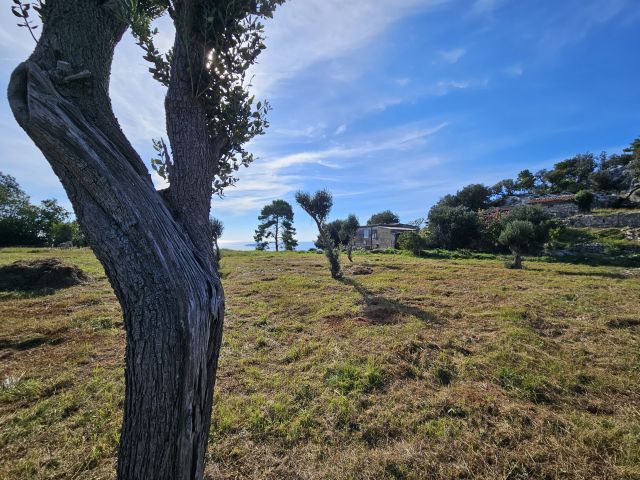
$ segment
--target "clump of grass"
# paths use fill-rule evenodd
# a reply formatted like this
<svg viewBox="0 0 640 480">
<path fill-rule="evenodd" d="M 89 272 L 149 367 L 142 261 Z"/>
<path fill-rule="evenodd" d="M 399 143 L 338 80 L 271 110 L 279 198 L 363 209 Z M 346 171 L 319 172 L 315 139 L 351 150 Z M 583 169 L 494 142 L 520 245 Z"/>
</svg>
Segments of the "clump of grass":
<svg viewBox="0 0 640 480">
<path fill-rule="evenodd" d="M 346 395 L 353 392 L 360 393 L 368 393 L 372 391 L 383 387 L 385 378 L 383 369 L 368 359 L 364 364 L 357 363 L 353 361 L 348 361 L 342 362 L 328 369 L 325 376 L 325 381 L 326 385 L 342 395 Z"/>
<path fill-rule="evenodd" d="M 502 367 L 498 372 L 496 378 L 501 386 L 510 391 L 514 391 L 530 401 L 537 403 L 551 403 L 551 390 L 547 379 L 542 375 L 528 372 L 524 372 L 508 367 Z"/>
</svg>

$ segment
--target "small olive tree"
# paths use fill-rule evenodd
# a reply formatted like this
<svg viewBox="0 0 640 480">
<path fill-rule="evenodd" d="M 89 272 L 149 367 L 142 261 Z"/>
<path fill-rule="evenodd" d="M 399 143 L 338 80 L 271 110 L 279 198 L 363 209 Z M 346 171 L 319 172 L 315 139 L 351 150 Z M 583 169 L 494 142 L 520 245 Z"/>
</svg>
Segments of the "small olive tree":
<svg viewBox="0 0 640 480">
<path fill-rule="evenodd" d="M 342 274 L 339 261 L 339 252 L 329 234 L 326 225 L 326 220 L 330 212 L 333 205 L 333 201 L 332 194 L 326 190 L 319 190 L 313 196 L 306 192 L 298 191 L 295 196 L 297 203 L 309 214 L 316 224 L 319 232 L 325 254 L 329 262 L 330 270 L 332 278 L 337 279 L 341 278 Z"/>
<path fill-rule="evenodd" d="M 347 256 L 350 262 L 353 262 L 352 255 L 353 246 L 357 233 L 359 226 L 359 220 L 355 215 L 351 214 L 343 221 L 339 233 L 340 241 L 346 250 Z"/>
<path fill-rule="evenodd" d="M 218 240 L 220 239 L 223 234 L 224 230 L 224 226 L 223 222 L 219 219 L 214 217 L 210 217 L 210 224 L 211 228 L 212 240 L 214 246 L 215 252 L 215 257 L 216 269 L 218 268 L 221 257 Z"/>
<path fill-rule="evenodd" d="M 522 269 L 522 254 L 530 248 L 535 242 L 536 236 L 535 227 L 533 223 L 529 221 L 520 220 L 516 220 L 507 224 L 499 236 L 499 242 L 509 248 L 514 255 L 514 259 L 511 268 L 518 269 Z"/>
</svg>

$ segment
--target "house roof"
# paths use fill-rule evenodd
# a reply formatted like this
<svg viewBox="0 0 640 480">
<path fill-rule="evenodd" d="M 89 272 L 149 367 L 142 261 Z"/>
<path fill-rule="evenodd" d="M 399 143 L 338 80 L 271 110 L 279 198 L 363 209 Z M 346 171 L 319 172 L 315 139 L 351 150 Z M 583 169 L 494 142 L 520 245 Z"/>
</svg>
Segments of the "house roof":
<svg viewBox="0 0 640 480">
<path fill-rule="evenodd" d="M 555 203 L 565 203 L 572 202 L 575 198 L 575 194 L 567 194 L 563 195 L 559 195 L 543 197 L 534 198 L 530 199 L 528 203 L 532 204 Z"/>
<path fill-rule="evenodd" d="M 359 229 L 370 228 L 385 228 L 397 230 L 418 230 L 418 227 L 412 225 L 397 223 L 391 224 L 380 224 L 360 226 Z"/>
</svg>

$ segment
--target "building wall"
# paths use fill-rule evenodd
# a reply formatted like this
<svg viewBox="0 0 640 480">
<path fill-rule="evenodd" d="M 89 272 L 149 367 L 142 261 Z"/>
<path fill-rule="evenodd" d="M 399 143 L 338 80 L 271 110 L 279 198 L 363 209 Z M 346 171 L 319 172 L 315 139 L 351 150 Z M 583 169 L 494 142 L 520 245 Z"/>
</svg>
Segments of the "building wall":
<svg viewBox="0 0 640 480">
<path fill-rule="evenodd" d="M 397 235 L 408 230 L 404 229 L 397 229 L 386 227 L 361 227 L 358 231 L 354 244 L 355 248 L 375 249 L 378 248 L 395 248 L 396 239 Z M 363 233 L 368 233 L 368 236 L 363 236 Z"/>
</svg>

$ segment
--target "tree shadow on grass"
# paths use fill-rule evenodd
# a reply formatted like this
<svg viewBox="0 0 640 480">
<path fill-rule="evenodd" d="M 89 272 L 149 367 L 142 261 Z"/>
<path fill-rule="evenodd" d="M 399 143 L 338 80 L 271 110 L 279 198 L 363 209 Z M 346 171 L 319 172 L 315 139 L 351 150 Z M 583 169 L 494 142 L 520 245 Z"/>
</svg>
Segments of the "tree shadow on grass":
<svg viewBox="0 0 640 480">
<path fill-rule="evenodd" d="M 443 322 L 432 313 L 428 312 L 416 307 L 410 306 L 396 300 L 389 299 L 375 294 L 353 278 L 343 276 L 339 281 L 344 284 L 352 287 L 362 296 L 367 310 L 378 309 L 384 311 L 393 312 L 399 314 L 412 315 L 426 323 L 435 324 L 439 324 Z"/>
<path fill-rule="evenodd" d="M 539 257 L 539 260 L 547 263 L 559 263 L 580 265 L 636 268 L 640 267 L 640 256 L 613 256 L 602 254 L 585 254 L 579 255 L 554 256 Z"/>
<path fill-rule="evenodd" d="M 49 296 L 55 294 L 57 290 L 52 288 L 40 288 L 42 289 L 28 290 L 0 290 L 0 302 L 19 300 L 26 299 L 36 298 L 45 296 Z"/>
<path fill-rule="evenodd" d="M 612 272 L 587 272 L 565 271 L 556 271 L 557 274 L 565 276 L 575 276 L 594 277 L 598 277 L 614 279 L 627 279 L 631 278 L 631 277 L 622 273 Z"/>
</svg>

